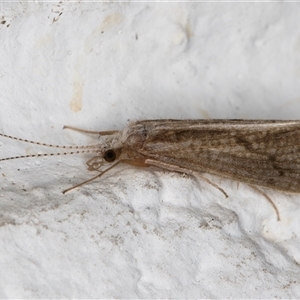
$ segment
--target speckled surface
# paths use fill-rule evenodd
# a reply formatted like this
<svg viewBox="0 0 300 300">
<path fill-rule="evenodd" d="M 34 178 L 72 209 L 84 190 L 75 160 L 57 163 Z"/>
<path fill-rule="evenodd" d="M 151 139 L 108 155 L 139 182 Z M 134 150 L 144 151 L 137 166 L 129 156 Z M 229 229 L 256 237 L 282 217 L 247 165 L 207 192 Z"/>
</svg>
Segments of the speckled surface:
<svg viewBox="0 0 300 300">
<path fill-rule="evenodd" d="M 71 156 L 7 161 L 0 164 L 1 179 L 0 200 L 0 298 L 226 298 L 299 298 L 300 230 L 300 195 L 286 195 L 271 191 L 267 192 L 279 209 L 282 221 L 277 223 L 275 212 L 264 197 L 245 185 L 214 177 L 208 177 L 227 191 L 229 198 L 198 178 L 158 170 L 119 166 L 104 177 L 62 196 L 61 191 L 93 176 L 84 167 L 89 155 Z M 129 120 L 161 118 L 251 118 L 298 119 L 300 109 L 300 6 L 295 3 L 80 3 L 64 1 L 49 3 L 0 3 L 0 96 L 0 132 L 46 143 L 71 144 L 95 143 L 97 138 L 62 130 L 63 124 L 94 130 L 122 129 Z M 40 152 L 52 150 L 0 138 L 0 157 Z"/>
</svg>

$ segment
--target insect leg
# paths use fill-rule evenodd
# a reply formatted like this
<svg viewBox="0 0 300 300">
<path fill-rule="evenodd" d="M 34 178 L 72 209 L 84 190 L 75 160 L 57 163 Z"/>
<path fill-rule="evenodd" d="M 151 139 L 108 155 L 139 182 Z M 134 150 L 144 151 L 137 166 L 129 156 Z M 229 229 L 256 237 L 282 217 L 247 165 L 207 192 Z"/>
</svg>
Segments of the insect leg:
<svg viewBox="0 0 300 300">
<path fill-rule="evenodd" d="M 251 188 L 263 195 L 271 205 L 272 205 L 276 212 L 277 216 L 277 220 L 280 221 L 280 216 L 279 211 L 275 204 L 268 195 L 255 186 L 248 184 Z"/>
<path fill-rule="evenodd" d="M 118 132 L 119 131 L 93 131 L 82 129 L 76 127 L 70 126 L 65 126 L 67 125 L 63 126 L 63 129 L 68 129 L 79 132 L 89 134 L 96 134 L 104 136 L 105 135 L 111 135 Z"/>
<path fill-rule="evenodd" d="M 147 159 L 146 158 L 145 163 L 149 165 L 154 166 L 171 171 L 188 174 L 196 176 L 200 178 L 207 183 L 211 185 L 217 189 L 224 194 L 227 199 L 228 197 L 228 196 L 226 192 L 220 187 L 216 184 L 211 181 L 207 178 L 199 174 L 201 173 L 193 171 L 192 171 L 188 169 L 180 167 L 179 166 L 170 164 L 155 160 L 151 159 Z"/>
<path fill-rule="evenodd" d="M 64 194 L 76 188 L 86 184 L 94 180 L 99 177 L 100 177 L 105 173 L 110 170 L 122 161 L 118 161 L 106 169 L 96 176 L 93 177 L 72 187 L 67 189 L 62 192 Z"/>
</svg>

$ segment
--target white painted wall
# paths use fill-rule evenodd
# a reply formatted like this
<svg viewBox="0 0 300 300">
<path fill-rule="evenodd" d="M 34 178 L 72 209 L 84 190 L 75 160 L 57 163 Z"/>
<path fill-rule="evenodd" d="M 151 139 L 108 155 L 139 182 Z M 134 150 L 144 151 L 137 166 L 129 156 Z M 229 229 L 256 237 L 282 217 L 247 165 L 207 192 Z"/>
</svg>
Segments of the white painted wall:
<svg viewBox="0 0 300 300">
<path fill-rule="evenodd" d="M 298 3 L 223 3 L 81 2 L 1 2 L 0 27 L 0 132 L 43 142 L 69 144 L 96 142 L 94 138 L 61 129 L 65 124 L 95 130 L 122 129 L 129 120 L 160 118 L 255 118 L 298 119 L 300 108 L 300 7 Z M 299 298 L 300 230 L 300 197 L 267 191 L 281 212 L 282 222 L 277 222 L 274 210 L 264 197 L 245 185 L 214 177 L 209 177 L 230 195 L 227 199 L 217 190 L 199 179 L 154 169 L 146 170 L 122 165 L 101 178 L 64 196 L 61 191 L 94 175 L 86 171 L 85 162 L 90 156 L 82 155 L 77 157 L 43 158 L 1 162 L 0 223 L 0 298 L 7 298 L 72 298 L 197 298 L 253 297 L 260 298 Z M 51 150 L 0 138 L 0 157 L 41 152 Z"/>
</svg>

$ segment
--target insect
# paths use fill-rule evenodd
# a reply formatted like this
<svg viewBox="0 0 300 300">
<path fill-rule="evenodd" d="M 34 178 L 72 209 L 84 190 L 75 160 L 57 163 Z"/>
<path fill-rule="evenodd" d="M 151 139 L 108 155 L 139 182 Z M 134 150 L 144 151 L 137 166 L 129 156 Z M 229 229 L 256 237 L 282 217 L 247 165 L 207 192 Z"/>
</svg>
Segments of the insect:
<svg viewBox="0 0 300 300">
<path fill-rule="evenodd" d="M 82 146 L 64 146 L 39 143 L 2 134 L 0 136 L 49 147 L 69 149 L 69 152 L 59 153 L 28 155 L 4 158 L 0 159 L 0 161 L 30 157 L 56 155 L 62 155 L 84 153 L 95 153 L 94 157 L 87 161 L 88 170 L 99 172 L 96 176 L 64 191 L 64 193 L 92 181 L 106 173 L 120 163 L 125 163 L 141 167 L 153 166 L 171 171 L 196 175 L 219 190 L 227 197 L 226 191 L 199 173 L 207 173 L 231 179 L 248 184 L 254 189 L 260 192 L 273 206 L 279 219 L 279 212 L 272 200 L 262 191 L 257 187 L 264 187 L 288 193 L 300 193 L 300 121 L 258 120 L 168 120 L 145 120 L 132 122 L 121 131 L 102 131 L 98 132 L 83 130 L 68 126 L 63 127 L 85 133 L 99 134 L 101 139 L 99 144 Z M 103 169 L 104 164 L 107 168 Z"/>
</svg>

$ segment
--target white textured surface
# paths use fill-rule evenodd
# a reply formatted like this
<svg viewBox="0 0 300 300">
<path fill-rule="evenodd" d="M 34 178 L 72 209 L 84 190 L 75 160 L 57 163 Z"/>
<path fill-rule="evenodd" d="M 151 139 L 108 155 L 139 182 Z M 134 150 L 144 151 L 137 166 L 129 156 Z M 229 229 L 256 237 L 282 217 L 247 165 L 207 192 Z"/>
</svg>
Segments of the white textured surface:
<svg viewBox="0 0 300 300">
<path fill-rule="evenodd" d="M 295 3 L 80 3 L 62 1 L 62 3 L 1 3 L 0 46 L 0 130 L 4 133 L 44 142 L 67 144 L 94 142 L 90 137 L 61 130 L 64 124 L 96 130 L 118 129 L 126 125 L 128 119 L 173 118 L 260 118 L 298 119 L 300 109 L 300 5 Z M 200 180 L 154 169 L 146 170 L 120 166 L 103 178 L 63 196 L 62 190 L 91 176 L 84 166 L 88 156 L 19 160 L 1 162 L 0 225 L 0 297 L 20 298 L 57 297 L 174 298 L 219 297 L 300 298 L 300 292 L 300 197 L 268 192 L 280 210 L 282 221 L 277 223 L 274 210 L 264 198 L 245 185 L 217 178 L 212 179 L 229 193 L 228 200 L 217 190 Z M 0 156 L 35 153 L 35 147 L 0 138 Z"/>
</svg>

